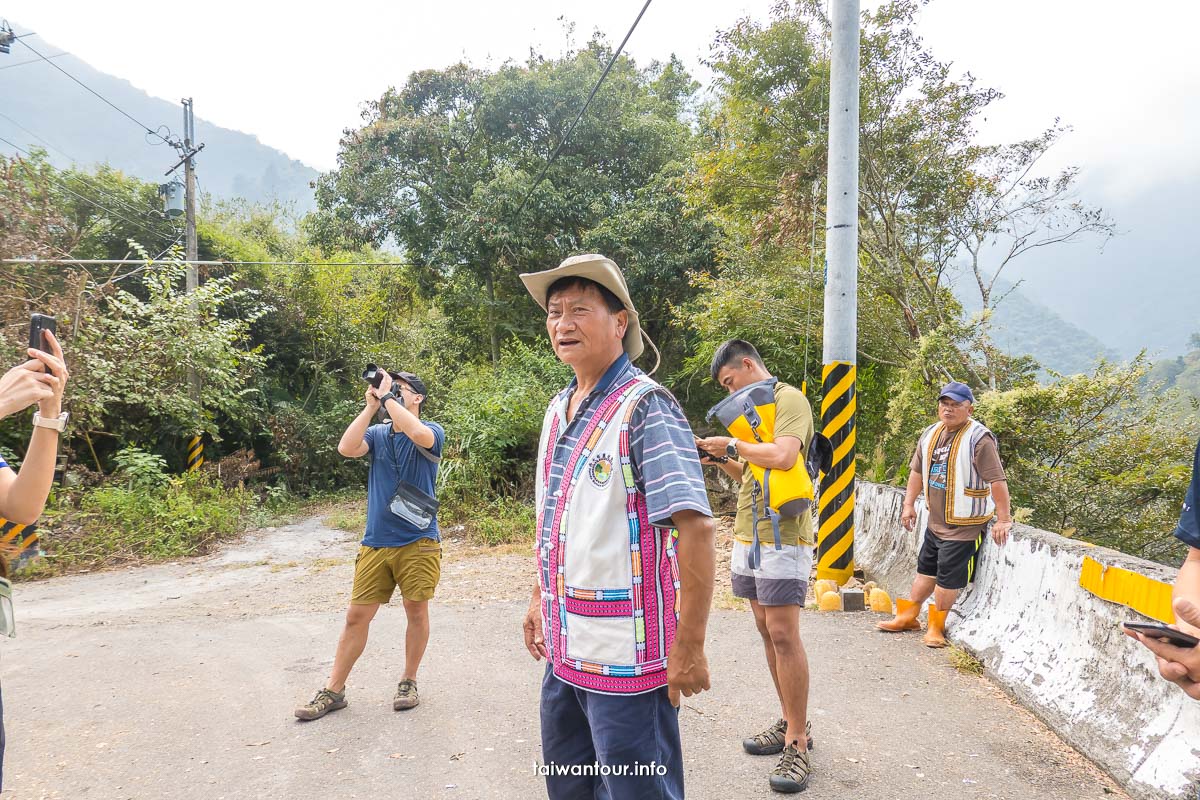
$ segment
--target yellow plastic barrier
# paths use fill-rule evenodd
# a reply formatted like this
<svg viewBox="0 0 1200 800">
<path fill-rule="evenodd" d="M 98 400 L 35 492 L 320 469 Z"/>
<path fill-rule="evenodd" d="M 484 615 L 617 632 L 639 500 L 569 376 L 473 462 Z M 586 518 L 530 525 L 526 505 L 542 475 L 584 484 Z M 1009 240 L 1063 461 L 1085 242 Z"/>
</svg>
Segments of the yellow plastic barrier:
<svg viewBox="0 0 1200 800">
<path fill-rule="evenodd" d="M 1172 585 L 1118 567 L 1106 566 L 1090 557 L 1084 557 L 1078 585 L 1102 599 L 1129 607 L 1151 618 L 1169 624 L 1176 622 L 1172 606 Z"/>
</svg>

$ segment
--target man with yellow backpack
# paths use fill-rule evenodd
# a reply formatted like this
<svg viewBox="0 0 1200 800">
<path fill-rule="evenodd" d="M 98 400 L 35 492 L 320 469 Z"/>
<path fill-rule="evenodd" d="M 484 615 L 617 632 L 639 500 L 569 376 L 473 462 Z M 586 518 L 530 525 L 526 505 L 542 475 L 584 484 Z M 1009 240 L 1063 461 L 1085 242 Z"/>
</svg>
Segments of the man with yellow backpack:
<svg viewBox="0 0 1200 800">
<path fill-rule="evenodd" d="M 782 712 L 780 719 L 761 733 L 742 742 L 745 750 L 752 755 L 782 754 L 769 779 L 772 790 L 787 793 L 804 791 L 813 772 L 809 754 L 812 744 L 807 716 L 809 667 L 799 628 L 799 611 L 804 606 L 813 563 L 814 537 L 810 506 L 813 496 L 812 481 L 806 470 L 806 457 L 815 433 L 811 406 L 802 391 L 772 378 L 755 347 L 744 340 L 730 340 L 719 346 L 711 365 L 712 378 L 731 395 L 711 411 L 736 437 L 716 436 L 696 440 L 700 450 L 708 454 L 700 463 L 718 466 L 740 483 L 731 568 L 733 594 L 750 601 Z"/>
</svg>

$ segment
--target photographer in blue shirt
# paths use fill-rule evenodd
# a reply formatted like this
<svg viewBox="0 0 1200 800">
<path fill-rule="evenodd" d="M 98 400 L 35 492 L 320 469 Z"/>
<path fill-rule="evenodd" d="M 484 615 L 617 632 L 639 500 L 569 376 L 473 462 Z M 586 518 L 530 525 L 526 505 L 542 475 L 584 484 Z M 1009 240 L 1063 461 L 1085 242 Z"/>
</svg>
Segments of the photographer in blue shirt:
<svg viewBox="0 0 1200 800">
<path fill-rule="evenodd" d="M 387 373 L 369 366 L 365 379 L 379 381 L 366 389 L 364 408 L 343 434 L 337 449 L 346 458 L 370 457 L 366 529 L 356 561 L 352 596 L 329 680 L 312 701 L 294 711 L 300 720 L 313 720 L 346 706 L 345 684 L 352 667 L 365 648 L 369 626 L 381 603 L 387 603 L 399 586 L 407 619 L 405 643 L 405 669 L 393 700 L 393 710 L 410 709 L 418 704 L 416 674 L 429 639 L 428 607 L 440 577 L 441 546 L 436 516 L 435 481 L 445 437 L 443 428 L 435 422 L 424 422 L 419 418 L 426 395 L 425 385 L 416 375 L 407 372 Z M 390 422 L 371 425 L 380 410 L 390 416 Z"/>
</svg>

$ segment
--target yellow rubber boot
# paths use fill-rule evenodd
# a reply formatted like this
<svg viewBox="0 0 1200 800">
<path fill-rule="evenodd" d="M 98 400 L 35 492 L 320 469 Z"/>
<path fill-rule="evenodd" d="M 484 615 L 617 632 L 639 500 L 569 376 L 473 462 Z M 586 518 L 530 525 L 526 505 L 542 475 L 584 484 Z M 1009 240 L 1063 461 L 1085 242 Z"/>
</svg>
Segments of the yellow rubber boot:
<svg viewBox="0 0 1200 800">
<path fill-rule="evenodd" d="M 925 645 L 932 648 L 940 648 L 945 647 L 947 643 L 944 635 L 946 618 L 948 611 L 942 611 L 938 609 L 933 604 L 928 607 L 928 624 L 927 631 L 923 639 Z"/>
<path fill-rule="evenodd" d="M 877 629 L 888 632 L 899 632 L 911 630 L 920 630 L 921 626 L 917 618 L 920 612 L 920 604 L 901 598 L 896 598 L 896 605 L 897 609 L 893 620 L 877 623 Z"/>
</svg>

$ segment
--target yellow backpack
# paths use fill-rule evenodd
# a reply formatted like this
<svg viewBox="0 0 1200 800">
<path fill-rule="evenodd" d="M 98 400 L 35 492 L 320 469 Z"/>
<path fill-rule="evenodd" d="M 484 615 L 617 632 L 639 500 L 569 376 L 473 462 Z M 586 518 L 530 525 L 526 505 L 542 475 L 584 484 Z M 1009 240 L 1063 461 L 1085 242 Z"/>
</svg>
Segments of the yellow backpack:
<svg viewBox="0 0 1200 800">
<path fill-rule="evenodd" d="M 779 521 L 784 518 L 794 518 L 808 512 L 814 499 L 814 483 L 820 471 L 827 469 L 832 452 L 827 439 L 819 433 L 814 433 L 813 440 L 808 444 L 806 458 L 801 458 L 788 470 L 769 469 L 748 462 L 754 482 L 752 489 L 752 514 L 753 542 L 747 565 L 756 570 L 761 563 L 761 550 L 758 535 L 758 502 L 761 494 L 765 511 L 772 524 L 776 549 L 782 549 Z M 737 439 L 748 442 L 773 443 L 776 417 L 775 387 L 779 380 L 774 377 L 742 387 L 709 410 L 707 417 L 710 421 L 715 418 Z"/>
</svg>

